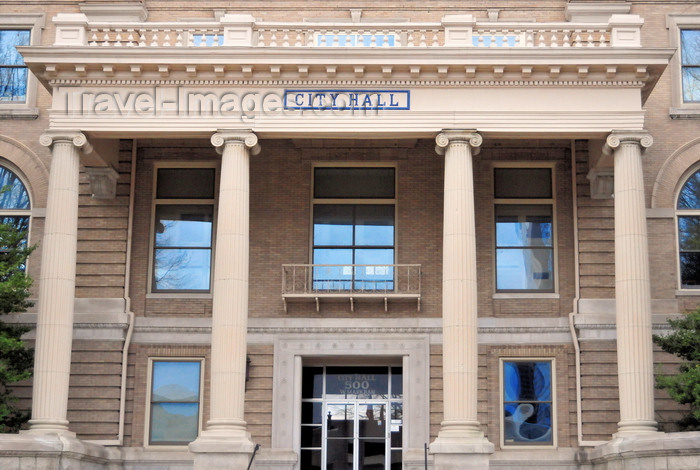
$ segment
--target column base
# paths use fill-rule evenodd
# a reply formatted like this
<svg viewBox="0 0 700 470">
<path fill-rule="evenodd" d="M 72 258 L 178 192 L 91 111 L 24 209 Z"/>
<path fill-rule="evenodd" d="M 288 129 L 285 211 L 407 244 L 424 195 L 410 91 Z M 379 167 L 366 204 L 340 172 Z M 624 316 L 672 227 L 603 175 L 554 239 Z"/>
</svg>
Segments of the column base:
<svg viewBox="0 0 700 470">
<path fill-rule="evenodd" d="M 189 449 L 194 455 L 194 470 L 222 470 L 247 469 L 256 445 L 251 441 L 250 434 L 245 428 L 217 425 L 212 428 L 202 432 L 196 440 L 189 444 Z"/>
<path fill-rule="evenodd" d="M 435 440 L 430 446 L 430 452 L 434 457 L 434 470 L 488 470 L 489 466 L 490 454 L 494 453 L 494 445 L 485 438 L 483 433 L 479 428 L 479 422 L 470 422 L 448 423 L 442 422 L 442 429 Z"/>
<path fill-rule="evenodd" d="M 627 421 L 618 423 L 618 432 L 613 435 L 613 439 L 640 436 L 646 436 L 656 434 L 663 434 L 658 431 L 658 425 L 656 421 L 652 420 L 638 420 L 636 421 Z"/>
<path fill-rule="evenodd" d="M 30 429 L 20 431 L 20 434 L 47 434 L 45 435 L 55 434 L 70 438 L 75 438 L 76 434 L 68 429 L 69 422 L 66 420 L 40 419 L 31 419 L 29 421 Z"/>
</svg>

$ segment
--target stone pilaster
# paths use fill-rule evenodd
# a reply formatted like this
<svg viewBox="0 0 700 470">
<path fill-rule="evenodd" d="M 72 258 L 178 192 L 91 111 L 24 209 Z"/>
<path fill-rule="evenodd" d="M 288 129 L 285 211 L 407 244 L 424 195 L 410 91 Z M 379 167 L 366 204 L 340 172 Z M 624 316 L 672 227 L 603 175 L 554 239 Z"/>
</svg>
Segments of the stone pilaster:
<svg viewBox="0 0 700 470">
<path fill-rule="evenodd" d="M 615 247 L 615 276 L 617 346 L 620 414 L 617 437 L 633 436 L 657 431 L 657 424 L 654 418 L 654 378 L 652 348 L 652 327 L 648 245 L 642 159 L 642 149 L 650 147 L 653 141 L 651 136 L 645 132 L 614 131 L 607 139 L 606 146 L 614 152 Z"/>
<path fill-rule="evenodd" d="M 210 417 L 201 436 L 190 445 L 190 450 L 195 453 L 195 469 L 211 469 L 246 468 L 254 447 L 244 420 L 244 406 L 246 367 L 249 270 L 249 156 L 259 151 L 257 136 L 248 130 L 219 130 L 210 140 L 222 157 L 216 236 L 216 254 L 214 263 L 212 321 Z"/>
<path fill-rule="evenodd" d="M 43 254 L 40 278 L 33 387 L 32 415 L 29 433 L 60 434 L 74 436 L 68 429 L 67 411 L 71 358 L 74 306 L 77 240 L 80 148 L 90 147 L 84 134 L 74 131 L 48 131 L 39 138 L 42 146 L 51 147 L 52 155 L 49 183 L 44 237 L 42 242 Z"/>
<path fill-rule="evenodd" d="M 482 141 L 481 136 L 474 131 L 449 130 L 438 134 L 436 151 L 445 155 L 443 250 L 443 394 L 444 419 L 437 438 L 431 445 L 430 450 L 435 456 L 435 468 L 439 470 L 456 469 L 488 469 L 488 454 L 493 453 L 493 445 L 485 439 L 477 418 L 478 341 L 477 322 L 477 274 L 472 149 L 478 149 Z"/>
</svg>

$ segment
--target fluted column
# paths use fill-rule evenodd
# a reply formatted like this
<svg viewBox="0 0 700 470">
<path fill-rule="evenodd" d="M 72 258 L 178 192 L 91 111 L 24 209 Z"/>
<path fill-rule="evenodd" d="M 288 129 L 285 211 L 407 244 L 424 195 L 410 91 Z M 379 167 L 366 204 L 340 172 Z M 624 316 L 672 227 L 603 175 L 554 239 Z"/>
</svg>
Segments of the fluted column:
<svg viewBox="0 0 700 470">
<path fill-rule="evenodd" d="M 32 405 L 32 415 L 29 433 L 55 433 L 75 435 L 68 430 L 67 411 L 71 358 L 74 306 L 77 238 L 79 181 L 79 148 L 89 146 L 83 133 L 66 131 L 49 131 L 41 136 L 40 143 L 52 150 L 44 236 L 42 243 L 43 252 L 38 307 Z"/>
<path fill-rule="evenodd" d="M 212 318 L 210 406 L 210 417 L 200 438 L 189 446 L 193 452 L 221 454 L 238 454 L 238 456 L 195 456 L 195 468 L 219 468 L 217 461 L 222 460 L 224 468 L 246 468 L 248 455 L 254 450 L 244 419 L 244 407 L 246 366 L 249 270 L 249 156 L 259 151 L 257 136 L 248 130 L 219 130 L 210 140 L 222 157 L 216 235 L 216 250 L 214 266 Z"/>
<path fill-rule="evenodd" d="M 436 469 L 469 468 L 488 468 L 488 458 L 483 455 L 493 452 L 493 446 L 485 439 L 477 418 L 478 340 L 477 329 L 477 273 L 472 149 L 478 150 L 483 138 L 474 131 L 449 130 L 438 134 L 436 151 L 445 155 L 443 246 L 443 400 L 444 416 L 438 436 L 431 446 L 431 452 L 435 454 Z"/>
<path fill-rule="evenodd" d="M 617 438 L 657 431 L 657 424 L 654 418 L 654 379 L 652 349 L 652 327 L 646 213 L 642 159 L 642 149 L 650 147 L 653 141 L 651 136 L 645 132 L 615 131 L 607 139 L 606 146 L 614 151 L 615 248 L 615 280 L 617 347 L 620 413 Z"/>
</svg>

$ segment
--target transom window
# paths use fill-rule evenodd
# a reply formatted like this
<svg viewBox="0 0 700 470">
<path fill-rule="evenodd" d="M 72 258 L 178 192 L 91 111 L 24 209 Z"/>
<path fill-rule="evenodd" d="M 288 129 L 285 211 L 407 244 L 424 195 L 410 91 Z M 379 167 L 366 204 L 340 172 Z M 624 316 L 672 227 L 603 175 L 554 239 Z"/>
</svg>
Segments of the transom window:
<svg viewBox="0 0 700 470">
<path fill-rule="evenodd" d="M 151 360 L 151 383 L 149 395 L 149 408 L 148 445 L 185 445 L 197 438 L 200 426 L 201 416 L 201 393 L 202 359 L 182 360 L 162 359 L 164 360 Z"/>
<path fill-rule="evenodd" d="M 206 292 L 210 291 L 211 277 L 212 250 L 216 170 L 213 166 L 206 168 L 156 168 L 156 186 L 154 204 L 154 222 L 152 288 L 152 292 L 172 292 L 177 291 Z"/>
<path fill-rule="evenodd" d="M 372 291 L 393 289 L 395 249 L 395 167 L 314 167 L 313 229 L 313 281 L 315 290 L 365 290 Z"/>
<path fill-rule="evenodd" d="M 27 98 L 27 88 L 28 70 L 24 62 L 22 57 L 16 49 L 16 46 L 24 46 L 30 44 L 30 29 L 0 29 L 0 102 L 25 102 Z"/>
<path fill-rule="evenodd" d="M 682 289 L 700 289 L 700 170 L 696 170 L 686 181 L 679 192 L 677 203 L 677 215 L 680 283 Z"/>
<path fill-rule="evenodd" d="M 504 446 L 554 445 L 554 436 L 553 379 L 553 360 L 517 360 L 502 360 L 502 395 L 503 399 L 502 414 L 502 441 Z"/>
<path fill-rule="evenodd" d="M 553 198 L 552 167 L 522 168 L 496 167 L 494 171 L 494 183 L 496 234 L 496 292 L 555 292 L 554 266 Z"/>
<path fill-rule="evenodd" d="M 700 29 L 684 29 L 680 31 L 681 39 L 681 64 L 683 101 L 689 103 L 700 103 Z"/>
</svg>

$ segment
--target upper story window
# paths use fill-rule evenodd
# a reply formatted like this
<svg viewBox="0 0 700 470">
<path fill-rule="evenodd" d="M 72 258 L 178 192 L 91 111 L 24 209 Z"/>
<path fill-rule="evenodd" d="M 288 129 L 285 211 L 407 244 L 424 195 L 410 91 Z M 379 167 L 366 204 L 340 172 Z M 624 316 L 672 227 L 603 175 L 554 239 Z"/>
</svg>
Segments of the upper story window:
<svg viewBox="0 0 700 470">
<path fill-rule="evenodd" d="M 21 102 L 25 102 L 27 97 L 27 88 L 28 70 L 22 57 L 17 50 L 15 46 L 25 46 L 30 44 L 30 31 L 22 29 L 0 29 L 0 101 Z"/>
<path fill-rule="evenodd" d="M 18 229 L 25 232 L 29 229 L 30 212 L 31 210 L 29 194 L 19 177 L 12 170 L 0 165 L 0 221 L 3 223 L 8 223 L 13 225 Z"/>
<path fill-rule="evenodd" d="M 180 360 L 164 359 L 162 360 L 151 360 L 148 423 L 148 445 L 186 445 L 197 438 L 201 422 L 201 397 L 202 359 Z"/>
<path fill-rule="evenodd" d="M 686 181 L 679 192 L 677 203 L 677 220 L 678 234 L 680 286 L 685 289 L 700 289 L 700 170 L 696 170 Z"/>
<path fill-rule="evenodd" d="M 669 30 L 671 46 L 679 50 L 672 58 L 669 67 L 672 89 L 670 114 L 671 118 L 700 118 L 700 15 L 694 14 L 673 14 L 667 16 L 667 26 Z"/>
<path fill-rule="evenodd" d="M 496 167 L 494 171 L 494 189 L 496 245 L 496 292 L 523 292 L 550 293 L 555 291 L 555 263 L 553 219 L 554 209 L 552 167 Z"/>
<path fill-rule="evenodd" d="M 314 267 L 313 276 L 314 290 L 392 290 L 394 279 L 393 267 L 395 255 L 395 167 L 328 167 L 318 166 L 314 168 L 313 211 L 313 261 Z"/>
<path fill-rule="evenodd" d="M 16 48 L 22 46 L 39 45 L 41 41 L 41 34 L 44 23 L 44 14 L 0 14 L 0 118 L 36 118 L 39 112 L 36 106 L 37 80 L 28 70 L 21 55 Z"/>
<path fill-rule="evenodd" d="M 156 169 L 156 178 L 154 204 L 152 276 L 151 292 L 209 292 L 211 283 L 212 250 L 215 195 L 216 168 L 212 167 L 198 167 L 161 167 Z"/>
<path fill-rule="evenodd" d="M 700 103 L 700 28 L 698 29 L 684 29 L 680 31 L 681 47 L 681 67 L 682 79 L 683 101 L 691 103 Z"/>
<path fill-rule="evenodd" d="M 518 359 L 516 360 L 502 360 L 502 395 L 503 399 L 502 414 L 502 442 L 504 446 L 522 446 L 541 445 L 550 446 L 554 445 L 554 432 L 553 373 L 553 361 L 549 359 Z"/>
</svg>

